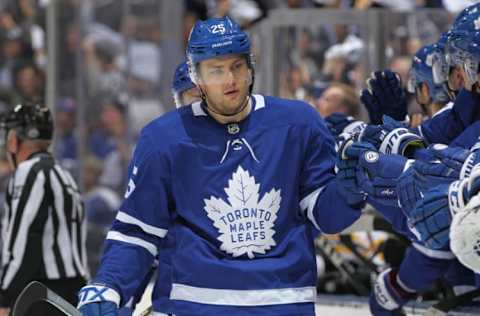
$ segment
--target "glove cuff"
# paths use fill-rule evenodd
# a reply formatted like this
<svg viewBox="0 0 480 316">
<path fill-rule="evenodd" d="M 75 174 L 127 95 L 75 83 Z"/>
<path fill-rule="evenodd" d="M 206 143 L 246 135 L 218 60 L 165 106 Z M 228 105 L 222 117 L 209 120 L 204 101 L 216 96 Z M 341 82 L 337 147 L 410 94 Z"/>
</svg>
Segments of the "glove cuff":
<svg viewBox="0 0 480 316">
<path fill-rule="evenodd" d="M 475 165 L 479 163 L 477 155 L 474 151 L 473 153 L 469 154 L 467 158 L 464 162 L 460 171 L 460 177 L 458 178 L 463 179 L 469 177 Z"/>
<path fill-rule="evenodd" d="M 425 145 L 421 137 L 411 132 L 407 128 L 399 127 L 401 128 L 396 128 L 391 131 L 386 135 L 381 144 L 379 150 L 381 153 L 388 154 L 394 154 L 405 155 L 410 147 L 425 148 Z"/>
<path fill-rule="evenodd" d="M 111 302 L 115 303 L 119 308 L 121 297 L 119 293 L 113 289 L 106 286 L 102 284 L 92 284 L 83 287 L 79 292 L 78 297 L 79 295 L 79 302 L 77 308 L 79 308 L 84 305 L 92 303 Z"/>
<path fill-rule="evenodd" d="M 449 185 L 448 192 L 448 200 L 450 213 L 452 217 L 456 214 L 460 212 L 465 209 L 464 188 L 465 190 L 468 183 L 468 179 L 464 179 L 462 180 L 458 180 L 453 182 Z"/>
<path fill-rule="evenodd" d="M 410 291 L 402 286 L 398 279 L 398 271 L 396 270 L 388 269 L 380 273 L 375 283 L 374 288 L 375 297 L 379 305 L 383 308 L 387 310 L 394 310 L 399 308 L 409 300 L 415 297 L 416 293 Z"/>
</svg>

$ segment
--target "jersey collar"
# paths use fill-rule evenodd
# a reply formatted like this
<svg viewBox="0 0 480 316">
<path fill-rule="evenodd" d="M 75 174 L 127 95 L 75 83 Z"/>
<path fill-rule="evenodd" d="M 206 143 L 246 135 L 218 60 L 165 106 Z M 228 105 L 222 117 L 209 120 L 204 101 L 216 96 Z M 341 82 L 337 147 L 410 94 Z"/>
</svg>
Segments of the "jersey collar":
<svg viewBox="0 0 480 316">
<path fill-rule="evenodd" d="M 253 111 L 256 111 L 260 109 L 265 107 L 265 100 L 263 95 L 259 95 L 255 94 L 256 95 L 252 95 L 253 107 Z M 201 101 L 197 101 L 192 104 L 192 111 L 194 116 L 208 116 L 207 114 L 201 105 Z"/>
</svg>

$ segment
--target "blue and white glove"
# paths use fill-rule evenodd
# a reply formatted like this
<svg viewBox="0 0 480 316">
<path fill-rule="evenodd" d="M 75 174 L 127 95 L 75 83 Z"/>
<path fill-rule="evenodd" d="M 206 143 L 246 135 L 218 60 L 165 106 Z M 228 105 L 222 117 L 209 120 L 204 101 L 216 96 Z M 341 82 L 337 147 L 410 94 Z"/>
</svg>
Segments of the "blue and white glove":
<svg viewBox="0 0 480 316">
<path fill-rule="evenodd" d="M 100 284 L 92 284 L 83 287 L 79 292 L 79 302 L 77 307 L 84 316 L 119 316 L 119 311 L 120 295 L 114 290 L 110 288 Z"/>
<path fill-rule="evenodd" d="M 399 121 L 405 120 L 407 113 L 407 101 L 406 94 L 401 84 L 400 76 L 394 72 L 388 70 L 382 71 L 375 71 L 367 81 L 367 87 L 369 88 L 363 90 L 360 99 L 367 109 L 370 119 L 370 124 L 381 124 L 383 115 L 387 115 Z"/>
<path fill-rule="evenodd" d="M 387 154 L 398 154 L 410 158 L 414 157 L 415 150 L 425 148 L 425 144 L 422 138 L 408 129 L 405 125 L 400 122 L 394 120 L 390 117 L 384 116 L 382 125 L 368 125 L 359 136 L 359 140 L 371 143 L 373 145 L 378 149 L 380 153 Z"/>
<path fill-rule="evenodd" d="M 423 196 L 422 192 L 418 185 L 418 182 L 415 176 L 415 171 L 412 165 L 417 161 L 409 160 L 407 163 L 405 170 L 402 174 L 398 179 L 396 189 L 398 197 L 398 206 L 400 206 L 404 214 L 409 214 L 416 204 Z"/>
<path fill-rule="evenodd" d="M 358 163 L 356 172 L 357 176 L 357 182 L 363 191 L 365 191 L 370 197 L 375 199 L 382 204 L 396 206 L 398 205 L 398 200 L 396 190 L 397 179 L 403 171 L 407 160 L 405 157 L 397 155 L 386 155 L 380 154 L 375 150 L 371 144 L 363 142 L 357 142 L 346 148 L 345 155 L 351 159 L 357 159 Z"/>
<path fill-rule="evenodd" d="M 448 147 L 445 145 L 435 144 L 428 149 L 435 157 L 450 168 L 457 171 L 459 174 L 459 179 L 465 178 L 469 176 L 474 166 L 480 163 L 480 152 L 478 148 L 474 147 L 470 150 L 458 147 Z"/>
<path fill-rule="evenodd" d="M 358 162 L 358 160 L 354 158 L 350 158 L 345 155 L 346 148 L 347 148 L 353 144 L 353 140 L 347 140 L 342 144 L 337 152 L 336 175 L 337 186 L 339 193 L 346 201 L 349 205 L 355 208 L 361 208 L 365 205 L 366 195 L 358 184 L 356 174 L 356 169 Z"/>
<path fill-rule="evenodd" d="M 352 135 L 361 132 L 366 125 L 364 122 L 355 119 L 351 116 L 347 116 L 346 114 L 340 113 L 334 113 L 325 118 L 327 126 L 334 137 L 337 138 L 342 134 L 347 134 Z"/>
<path fill-rule="evenodd" d="M 414 209 L 407 215 L 409 227 L 421 242 L 431 249 L 439 249 L 448 245 L 449 241 L 449 231 L 453 216 L 458 213 L 464 211 L 471 196 L 480 189 L 480 181 L 468 179 L 456 180 L 450 184 L 442 184 L 425 193 L 423 199 L 419 200 Z"/>
<path fill-rule="evenodd" d="M 374 284 L 373 290 L 371 292 L 369 303 L 371 313 L 375 316 L 397 316 L 404 315 L 402 311 L 402 306 L 410 300 L 416 298 L 416 292 L 411 292 L 404 288 L 398 280 L 398 271 L 395 269 L 388 269 L 379 274 Z"/>
</svg>

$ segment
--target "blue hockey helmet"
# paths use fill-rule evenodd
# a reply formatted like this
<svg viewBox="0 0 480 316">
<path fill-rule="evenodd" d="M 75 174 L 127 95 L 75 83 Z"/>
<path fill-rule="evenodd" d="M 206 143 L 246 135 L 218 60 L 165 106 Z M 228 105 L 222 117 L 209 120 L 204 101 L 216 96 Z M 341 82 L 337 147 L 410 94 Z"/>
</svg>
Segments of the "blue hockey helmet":
<svg viewBox="0 0 480 316">
<path fill-rule="evenodd" d="M 466 51 L 467 53 L 466 57 L 464 61 L 464 72 L 465 70 L 467 84 L 471 85 L 475 84 L 478 80 L 477 80 L 480 68 L 480 31 L 475 31 L 471 36 L 471 41 L 467 47 Z"/>
<path fill-rule="evenodd" d="M 432 63 L 432 68 L 433 80 L 435 84 L 445 84 L 448 80 L 448 78 L 450 67 L 447 61 L 445 52 L 448 36 L 448 32 L 441 33 L 441 35 L 437 43 L 433 44 L 432 48 L 434 52 Z"/>
<path fill-rule="evenodd" d="M 175 93 L 180 93 L 192 88 L 196 86 L 195 85 L 190 79 L 188 71 L 188 66 L 186 60 L 185 60 L 179 64 L 176 69 L 174 75 L 172 83 L 172 92 Z"/>
<path fill-rule="evenodd" d="M 186 60 L 185 60 L 179 64 L 176 69 L 174 75 L 172 83 L 172 93 L 174 98 L 175 104 L 177 108 L 181 107 L 183 104 L 181 98 L 181 93 L 190 89 L 196 87 L 194 83 L 190 79 L 188 67 Z"/>
<path fill-rule="evenodd" d="M 464 18 L 464 17 L 469 15 L 470 14 L 474 14 L 480 11 L 480 3 L 475 3 L 471 5 L 462 10 L 455 19 L 453 23 L 453 25 L 454 25 Z"/>
<path fill-rule="evenodd" d="M 251 61 L 250 57 L 251 51 L 251 46 L 249 38 L 247 34 L 241 30 L 240 26 L 233 20 L 229 16 L 220 18 L 212 18 L 205 21 L 197 21 L 190 33 L 187 48 L 187 56 L 189 65 L 190 75 L 193 82 L 196 83 L 196 77 L 195 68 L 198 63 L 204 60 L 226 55 L 235 54 L 247 55 L 249 58 L 249 66 L 251 66 Z"/>
<path fill-rule="evenodd" d="M 448 35 L 447 44 L 447 60 L 451 67 L 452 66 L 462 65 L 466 57 L 466 50 L 471 41 L 472 34 L 480 29 L 480 10 L 473 10 L 456 21 L 452 27 Z"/>
<path fill-rule="evenodd" d="M 429 94 L 430 98 L 435 102 L 445 102 L 449 101 L 449 97 L 442 83 L 436 83 L 433 74 L 433 65 L 435 60 L 439 58 L 440 50 L 435 44 L 427 45 L 418 50 L 412 60 L 412 66 L 410 72 L 410 77 L 407 86 L 409 93 L 415 93 L 415 89 L 419 84 L 424 83 L 428 86 Z"/>
</svg>

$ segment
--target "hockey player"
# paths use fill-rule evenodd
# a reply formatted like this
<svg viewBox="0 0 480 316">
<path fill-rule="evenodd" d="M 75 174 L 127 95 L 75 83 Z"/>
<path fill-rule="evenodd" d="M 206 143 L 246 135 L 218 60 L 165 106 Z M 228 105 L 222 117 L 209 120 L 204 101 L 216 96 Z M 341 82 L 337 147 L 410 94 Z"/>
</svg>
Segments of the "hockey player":
<svg viewBox="0 0 480 316">
<path fill-rule="evenodd" d="M 1 139 L 8 159 L 14 172 L 9 181 L 6 194 L 6 213 L 2 222 L 3 251 L 2 260 L 2 273 L 0 295 L 0 315 L 6 315 L 23 288 L 32 281 L 39 281 L 60 294 L 73 305 L 77 303 L 76 293 L 85 283 L 88 273 L 85 244 L 86 220 L 80 194 L 72 176 L 56 162 L 48 151 L 53 135 L 53 123 L 49 109 L 42 104 L 21 104 L 0 116 Z M 26 315 L 47 316 L 64 315 L 53 307 L 35 304 Z"/>
<path fill-rule="evenodd" d="M 155 120 L 143 129 L 130 166 L 130 180 L 124 201 L 108 236 L 101 266 L 92 284 L 81 290 L 79 307 L 84 315 L 116 315 L 117 306 L 130 297 L 148 271 L 154 257 L 163 253 L 157 249 L 167 233 L 174 235 L 174 247 L 171 254 L 172 278 L 168 313 L 194 315 L 314 315 L 316 270 L 313 240 L 315 228 L 327 233 L 335 233 L 347 227 L 360 216 L 359 210 L 364 204 L 364 195 L 347 195 L 348 184 L 344 174 L 334 175 L 335 155 L 333 141 L 323 121 L 311 106 L 302 102 L 251 94 L 254 73 L 249 39 L 234 21 L 227 17 L 197 22 L 190 35 L 187 52 L 191 77 L 201 92 L 202 101 L 169 113 Z M 335 215 L 330 212 L 335 204 Z"/>
<path fill-rule="evenodd" d="M 172 93 L 176 107 L 178 108 L 182 106 L 191 104 L 196 101 L 200 100 L 200 95 L 198 90 L 194 83 L 191 80 L 189 76 L 188 67 L 186 61 L 184 61 L 178 65 L 175 71 L 172 83 Z"/>
<path fill-rule="evenodd" d="M 434 78 L 433 65 L 434 60 L 441 60 L 441 51 L 436 44 L 431 45 L 427 45 L 419 49 L 413 57 L 409 80 L 407 84 L 407 89 L 410 93 L 414 94 L 417 102 L 421 107 L 426 116 L 431 117 L 443 108 L 450 100 L 448 95 L 443 85 L 436 83 Z"/>
</svg>

